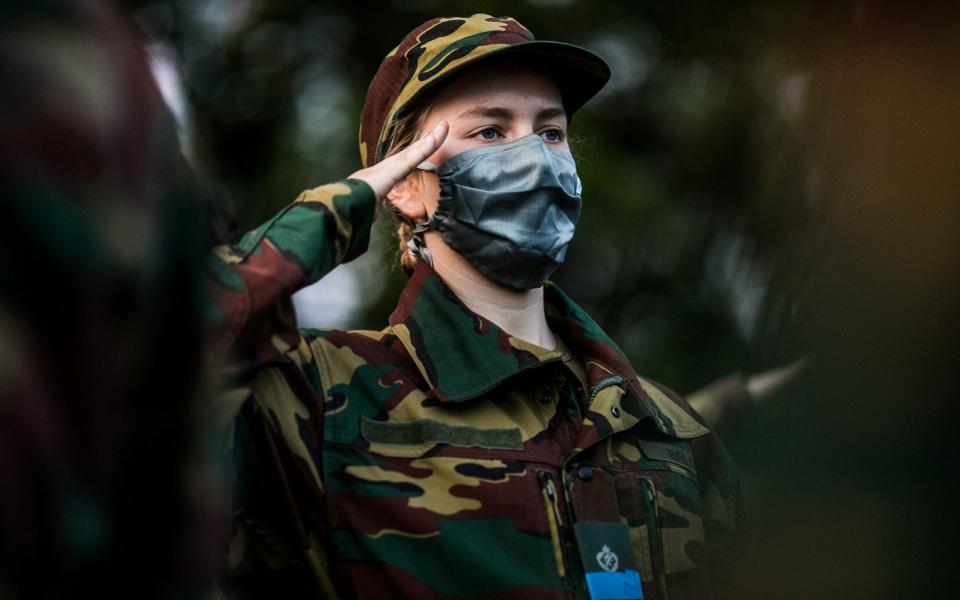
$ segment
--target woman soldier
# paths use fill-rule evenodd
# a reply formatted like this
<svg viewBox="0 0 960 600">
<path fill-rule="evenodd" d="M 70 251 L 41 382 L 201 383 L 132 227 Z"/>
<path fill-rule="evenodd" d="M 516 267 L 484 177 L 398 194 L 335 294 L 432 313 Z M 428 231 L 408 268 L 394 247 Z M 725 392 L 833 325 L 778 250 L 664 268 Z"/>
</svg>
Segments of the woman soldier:
<svg viewBox="0 0 960 600">
<path fill-rule="evenodd" d="M 593 320 L 547 279 L 562 261 L 580 212 L 580 184 L 567 141 L 568 119 L 609 79 L 608 67 L 598 56 L 572 45 L 538 41 L 514 19 L 476 16 L 433 19 L 413 30 L 383 61 L 369 88 L 360 133 L 363 168 L 344 181 L 304 192 L 295 202 L 234 246 L 218 248 L 210 265 L 222 349 L 231 348 L 249 389 L 235 427 L 236 506 L 231 559 L 233 590 L 240 595 L 363 597 L 700 598 L 709 597 L 717 562 L 732 538 L 738 480 L 724 447 L 683 400 L 662 386 L 636 375 L 627 360 Z M 408 283 L 383 331 L 297 330 L 290 295 L 365 251 L 378 199 L 398 221 Z"/>
</svg>

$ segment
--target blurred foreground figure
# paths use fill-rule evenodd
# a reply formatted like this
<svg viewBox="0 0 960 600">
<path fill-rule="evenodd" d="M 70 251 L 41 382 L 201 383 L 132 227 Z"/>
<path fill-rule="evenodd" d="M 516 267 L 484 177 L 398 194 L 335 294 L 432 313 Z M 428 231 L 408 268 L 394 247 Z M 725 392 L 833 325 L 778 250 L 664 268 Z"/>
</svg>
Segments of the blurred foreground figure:
<svg viewBox="0 0 960 600">
<path fill-rule="evenodd" d="M 862 1 L 819 13 L 803 39 L 813 72 L 803 147 L 811 174 L 823 169 L 816 198 L 825 259 L 818 269 L 798 321 L 803 324 L 800 343 L 814 359 L 802 385 L 794 388 L 782 411 L 762 420 L 752 440 L 742 440 L 737 457 L 750 475 L 751 533 L 745 537 L 736 599 L 883 598 L 944 598 L 957 596 L 955 555 L 956 473 L 956 349 L 960 326 L 960 203 L 957 196 L 960 189 L 960 11 L 955 3 L 904 3 Z"/>
<path fill-rule="evenodd" d="M 13 2 L 0 9 L 0 132 L 0 217 L 5 225 L 0 241 L 0 459 L 0 598 L 99 596 L 122 590 L 126 597 L 189 597 L 202 588 L 212 566 L 214 532 L 204 528 L 210 516 L 201 482 L 207 482 L 196 435 L 202 377 L 195 251 L 203 245 L 198 219 L 182 184 L 183 173 L 174 129 L 153 82 L 132 27 L 102 2 Z"/>
<path fill-rule="evenodd" d="M 808 367 L 810 362 L 810 358 L 803 358 L 782 366 L 748 376 L 738 373 L 734 373 L 714 381 L 703 388 L 688 395 L 688 402 L 704 419 L 708 424 L 722 439 L 726 440 L 737 435 L 742 422 L 748 420 L 756 409 L 763 405 L 783 399 L 783 390 L 789 388 Z"/>
</svg>

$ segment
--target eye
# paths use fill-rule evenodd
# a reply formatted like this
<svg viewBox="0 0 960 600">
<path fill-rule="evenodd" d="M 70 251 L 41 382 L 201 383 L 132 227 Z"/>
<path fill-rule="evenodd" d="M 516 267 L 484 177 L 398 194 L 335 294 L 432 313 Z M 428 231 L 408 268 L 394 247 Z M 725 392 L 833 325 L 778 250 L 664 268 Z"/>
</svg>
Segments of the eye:
<svg viewBox="0 0 960 600">
<path fill-rule="evenodd" d="M 540 132 L 541 137 L 545 142 L 552 143 L 558 143 L 563 141 L 564 137 L 564 133 L 561 129 L 557 128 L 552 128 Z"/>
<path fill-rule="evenodd" d="M 474 134 L 478 138 L 485 141 L 491 141 L 495 140 L 499 137 L 499 133 L 497 129 L 493 127 L 488 127 L 481 130 Z"/>
</svg>

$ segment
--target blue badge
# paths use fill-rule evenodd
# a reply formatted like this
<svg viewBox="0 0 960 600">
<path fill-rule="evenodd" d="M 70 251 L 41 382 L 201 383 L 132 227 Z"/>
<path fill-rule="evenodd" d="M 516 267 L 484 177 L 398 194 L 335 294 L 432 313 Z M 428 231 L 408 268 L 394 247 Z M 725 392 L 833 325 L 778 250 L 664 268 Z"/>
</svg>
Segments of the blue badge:
<svg viewBox="0 0 960 600">
<path fill-rule="evenodd" d="M 584 568 L 587 587 L 591 600 L 640 600 L 644 598 L 640 576 L 632 550 L 626 525 L 616 522 L 586 522 L 574 524 L 574 527 L 581 559 Z"/>
<path fill-rule="evenodd" d="M 620 572 L 592 572 L 585 574 L 587 587 L 592 600 L 628 600 L 644 598 L 639 573 L 630 569 Z"/>
</svg>

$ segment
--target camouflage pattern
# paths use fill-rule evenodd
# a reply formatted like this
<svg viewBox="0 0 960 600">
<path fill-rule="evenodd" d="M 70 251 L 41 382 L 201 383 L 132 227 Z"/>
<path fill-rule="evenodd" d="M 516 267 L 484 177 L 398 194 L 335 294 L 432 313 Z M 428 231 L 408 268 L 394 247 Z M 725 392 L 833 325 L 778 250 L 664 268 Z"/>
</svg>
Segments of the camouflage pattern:
<svg viewBox="0 0 960 600">
<path fill-rule="evenodd" d="M 534 35 L 517 21 L 509 17 L 497 18 L 484 14 L 476 14 L 469 17 L 441 17 L 429 20 L 412 31 L 385 57 L 369 87 L 362 115 L 359 139 L 362 165 L 366 167 L 381 160 L 386 154 L 393 131 L 393 125 L 415 101 L 422 100 L 423 93 L 475 61 L 508 51 L 513 55 L 536 57 L 552 73 L 560 88 L 568 118 L 603 86 L 610 77 L 609 68 L 601 58 L 584 49 L 565 43 L 535 40 Z"/>
<path fill-rule="evenodd" d="M 228 518 L 215 475 L 217 470 L 201 439 L 205 402 L 200 277 L 197 267 L 209 246 L 189 171 L 181 157 L 174 123 L 152 79 L 135 24 L 111 2 L 45 0 L 4 2 L 0 7 L 0 216 L 5 228 L 0 244 L 4 259 L 0 268 L 0 598 L 71 598 L 94 597 L 178 598 L 208 597 L 220 565 Z"/>
<path fill-rule="evenodd" d="M 240 596 L 406 598 L 582 598 L 586 594 L 572 524 L 606 520 L 626 524 L 648 599 L 711 597 L 711 569 L 730 547 L 736 525 L 738 485 L 735 467 L 719 440 L 679 396 L 635 373 L 620 351 L 593 320 L 553 284 L 545 289 L 550 327 L 585 365 L 586 387 L 563 363 L 560 350 L 548 351 L 513 337 L 465 307 L 423 262 L 413 273 L 386 328 L 380 331 L 297 330 L 289 295 L 365 249 L 376 198 L 366 184 L 349 180 L 307 191 L 295 203 L 233 247 L 218 248 L 208 265 L 216 308 L 212 314 L 223 348 L 233 351 L 244 403 L 233 435 L 237 480 L 230 591 Z"/>
</svg>

